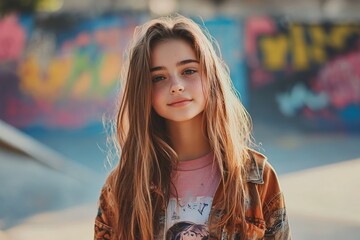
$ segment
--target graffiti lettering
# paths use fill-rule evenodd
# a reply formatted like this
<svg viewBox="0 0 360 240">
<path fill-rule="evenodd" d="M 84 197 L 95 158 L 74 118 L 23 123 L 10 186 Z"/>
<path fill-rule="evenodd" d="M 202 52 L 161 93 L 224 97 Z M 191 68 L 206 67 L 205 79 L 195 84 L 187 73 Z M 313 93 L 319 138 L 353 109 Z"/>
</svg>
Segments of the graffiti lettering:
<svg viewBox="0 0 360 240">
<path fill-rule="evenodd" d="M 288 49 L 288 42 L 286 36 L 282 35 L 272 38 L 266 38 L 261 41 L 261 45 L 260 46 L 263 53 L 264 59 L 264 64 L 270 69 L 279 69 L 283 68 L 286 64 L 286 56 Z"/>
<path fill-rule="evenodd" d="M 92 98 L 96 96 L 104 98 L 113 90 L 116 84 L 121 63 L 121 59 L 119 54 L 110 53 L 104 54 L 95 62 L 90 62 L 88 56 L 74 56 L 74 58 L 62 58 L 60 57 L 52 59 L 44 73 L 41 68 L 38 59 L 34 57 L 30 57 L 20 64 L 18 71 L 20 78 L 20 88 L 23 93 L 35 99 L 46 99 L 49 101 L 55 101 L 67 96 L 71 96 L 78 99 L 87 97 Z"/>
<path fill-rule="evenodd" d="M 289 66 L 289 58 L 290 60 L 290 65 L 294 71 L 303 70 L 308 69 L 310 65 L 323 63 L 329 58 L 326 54 L 326 49 L 331 48 L 336 50 L 340 50 L 346 48 L 346 42 L 350 36 L 360 33 L 360 28 L 352 26 L 332 26 L 331 31 L 326 31 L 320 26 L 316 25 L 312 26 L 292 25 L 287 33 L 279 32 L 278 34 L 264 35 L 266 36 L 259 35 L 259 44 L 260 56 L 263 56 L 262 65 L 267 69 L 271 71 L 276 71 L 283 70 Z"/>
<path fill-rule="evenodd" d="M 79 28 L 71 27 L 71 31 L 67 32 L 62 29 L 53 29 L 49 31 L 37 25 L 33 26 L 31 17 L 27 18 L 20 15 L 12 15 L 0 19 L 0 65 L 5 67 L 0 67 L 1 92 L 7 93 L 2 95 L 0 117 L 10 123 L 18 127 L 28 127 L 34 125 L 48 127 L 84 127 L 95 122 L 100 123 L 102 113 L 110 108 L 113 102 L 122 62 L 122 54 L 132 35 L 134 27 L 139 24 L 140 18 L 129 16 L 115 16 L 103 17 L 79 24 Z"/>
<path fill-rule="evenodd" d="M 326 35 L 323 28 L 319 26 L 311 26 L 309 30 L 311 34 L 313 43 L 311 47 L 309 47 L 309 54 L 311 54 L 312 59 L 317 63 L 321 63 L 325 62 L 327 57 L 326 54 L 325 50 L 323 46 L 326 45 L 327 39 Z"/>
</svg>

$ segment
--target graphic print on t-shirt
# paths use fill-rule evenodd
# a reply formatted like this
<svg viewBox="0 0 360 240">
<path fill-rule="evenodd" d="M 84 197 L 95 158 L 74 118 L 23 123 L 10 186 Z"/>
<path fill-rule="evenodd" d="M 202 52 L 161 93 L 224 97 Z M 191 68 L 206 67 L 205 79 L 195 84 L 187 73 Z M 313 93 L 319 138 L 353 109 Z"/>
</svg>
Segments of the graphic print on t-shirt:
<svg viewBox="0 0 360 240">
<path fill-rule="evenodd" d="M 171 178 L 172 183 L 170 191 L 171 195 L 166 211 L 166 225 L 164 231 L 167 240 L 204 240 L 209 238 L 208 226 L 208 222 L 213 199 L 217 188 L 220 182 L 220 172 L 214 158 L 213 152 L 209 152 L 209 153 L 196 159 L 179 162 L 176 168 L 172 171 Z"/>
<path fill-rule="evenodd" d="M 169 205 L 167 211 L 167 224 L 168 228 L 166 232 L 166 240 L 201 240 L 208 239 L 209 234 L 207 225 L 211 207 L 212 201 L 212 197 L 189 197 L 187 198 L 179 199 L 179 205 L 175 198 L 170 199 Z"/>
</svg>

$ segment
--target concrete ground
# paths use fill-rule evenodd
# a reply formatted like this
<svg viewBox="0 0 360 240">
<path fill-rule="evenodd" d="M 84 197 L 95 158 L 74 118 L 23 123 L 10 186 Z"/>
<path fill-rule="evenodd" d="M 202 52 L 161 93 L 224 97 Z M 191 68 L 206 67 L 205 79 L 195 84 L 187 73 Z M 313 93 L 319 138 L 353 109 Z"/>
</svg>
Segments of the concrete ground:
<svg viewBox="0 0 360 240">
<path fill-rule="evenodd" d="M 265 153 L 278 173 L 285 196 L 292 231 L 293 239 L 326 239 L 330 240 L 341 239 L 360 239 L 360 208 L 358 203 L 360 195 L 360 136 L 347 133 L 306 132 L 288 124 L 276 123 L 269 123 L 260 119 L 255 119 L 255 136 L 261 152 Z M 106 162 L 106 155 L 103 150 L 105 138 L 102 132 L 93 131 L 92 133 L 31 133 L 33 137 L 78 163 L 100 174 L 100 178 L 90 179 L 84 183 L 79 183 L 68 177 L 28 159 L 20 157 L 15 159 L 0 155 L 0 176 L 1 180 L 0 199 L 3 206 L 17 210 L 11 219 L 12 212 L 0 207 L 0 240 L 63 239 L 91 239 L 93 232 L 93 222 L 97 211 L 96 204 L 99 190 L 108 171 L 104 166 Z"/>
<path fill-rule="evenodd" d="M 295 239 L 360 239 L 360 209 L 359 200 L 360 178 L 359 174 L 360 170 L 360 158 L 353 160 L 310 169 L 294 173 L 281 176 L 282 187 L 285 195 L 293 235 Z"/>
</svg>

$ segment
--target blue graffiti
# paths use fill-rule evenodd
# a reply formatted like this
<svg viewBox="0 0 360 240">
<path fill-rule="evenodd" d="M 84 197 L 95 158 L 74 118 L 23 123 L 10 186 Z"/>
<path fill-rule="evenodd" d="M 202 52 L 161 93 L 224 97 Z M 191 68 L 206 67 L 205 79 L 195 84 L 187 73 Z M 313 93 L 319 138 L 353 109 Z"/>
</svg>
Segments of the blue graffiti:
<svg viewBox="0 0 360 240">
<path fill-rule="evenodd" d="M 303 84 L 296 84 L 291 90 L 290 92 L 281 93 L 276 96 L 276 99 L 279 105 L 280 110 L 285 116 L 290 117 L 295 116 L 297 112 L 305 106 L 314 111 L 322 109 L 329 105 L 329 98 L 327 94 L 323 92 L 321 93 L 315 93 L 306 88 Z"/>
</svg>

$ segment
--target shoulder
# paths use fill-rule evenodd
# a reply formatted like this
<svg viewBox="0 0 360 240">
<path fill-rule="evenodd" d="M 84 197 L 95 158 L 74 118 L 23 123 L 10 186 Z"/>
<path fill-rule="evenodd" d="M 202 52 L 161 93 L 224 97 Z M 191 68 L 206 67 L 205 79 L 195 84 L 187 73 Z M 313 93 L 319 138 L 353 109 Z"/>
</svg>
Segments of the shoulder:
<svg viewBox="0 0 360 240">
<path fill-rule="evenodd" d="M 268 183 L 265 181 L 277 181 L 277 177 L 276 173 L 274 169 L 268 161 L 267 157 L 264 155 L 252 149 L 247 149 L 247 153 L 248 157 L 246 163 L 247 178 L 247 182 L 258 184 L 264 184 Z"/>
<path fill-rule="evenodd" d="M 274 169 L 263 154 L 251 149 L 248 150 L 249 158 L 247 164 L 247 180 L 248 184 L 255 184 L 258 192 L 259 197 L 263 205 L 264 211 L 269 210 L 276 206 L 273 205 L 279 205 L 276 207 L 283 207 L 284 203 L 283 194 L 281 190 L 280 185 L 276 171 Z"/>
<path fill-rule="evenodd" d="M 277 175 L 274 169 L 264 155 L 249 148 L 248 153 L 249 157 L 247 163 L 247 180 L 249 191 L 254 191 L 249 195 L 256 199 L 251 199 L 257 203 L 253 208 L 261 208 L 262 216 L 265 222 L 266 227 L 265 234 L 265 239 L 291 239 L 285 204 L 284 196 L 281 190 Z"/>
</svg>

